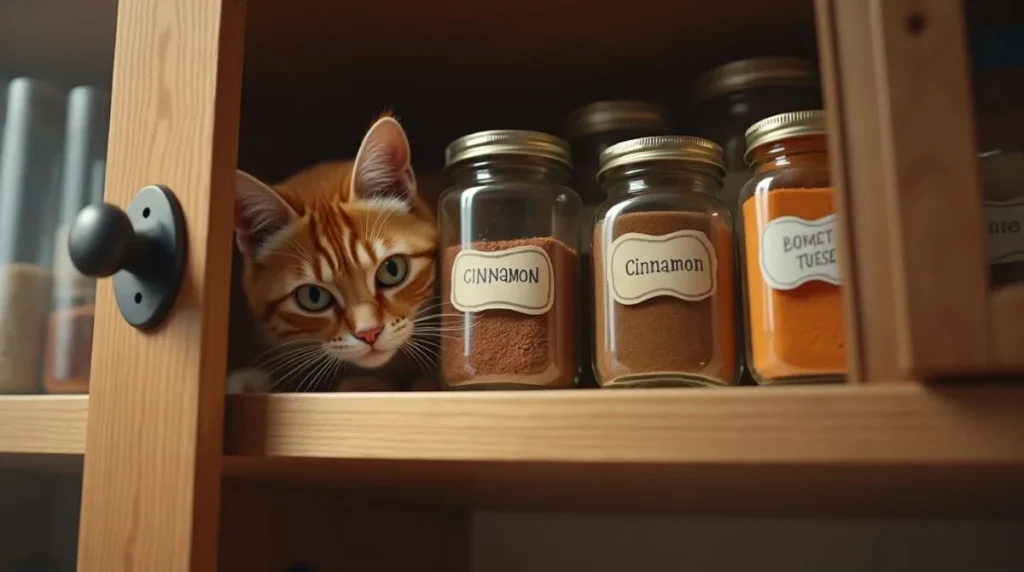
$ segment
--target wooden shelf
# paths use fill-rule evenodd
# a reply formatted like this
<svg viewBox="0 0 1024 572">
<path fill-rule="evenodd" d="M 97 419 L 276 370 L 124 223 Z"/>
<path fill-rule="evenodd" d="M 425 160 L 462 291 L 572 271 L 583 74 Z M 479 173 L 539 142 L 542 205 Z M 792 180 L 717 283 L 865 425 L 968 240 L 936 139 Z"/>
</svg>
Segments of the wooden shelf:
<svg viewBox="0 0 1024 572">
<path fill-rule="evenodd" d="M 0 396 L 0 454 L 50 454 L 83 455 L 85 448 L 85 432 L 88 407 L 88 395 L 61 396 L 57 395 L 34 396 Z"/>
<path fill-rule="evenodd" d="M 230 396 L 225 427 L 228 478 L 347 488 L 361 498 L 503 510 L 660 511 L 739 515 L 806 516 L 1019 516 L 1024 514 L 1024 439 L 1024 388 L 1004 385 L 937 388 L 909 384 L 713 390 L 683 390 Z"/>
<path fill-rule="evenodd" d="M 353 394 L 307 394 L 229 397 L 226 427 L 226 453 L 245 456 L 438 461 L 671 464 L 888 463 L 944 465 L 1024 462 L 1024 388 L 1010 386 L 930 388 L 913 384 L 894 385 L 680 390 Z"/>
</svg>

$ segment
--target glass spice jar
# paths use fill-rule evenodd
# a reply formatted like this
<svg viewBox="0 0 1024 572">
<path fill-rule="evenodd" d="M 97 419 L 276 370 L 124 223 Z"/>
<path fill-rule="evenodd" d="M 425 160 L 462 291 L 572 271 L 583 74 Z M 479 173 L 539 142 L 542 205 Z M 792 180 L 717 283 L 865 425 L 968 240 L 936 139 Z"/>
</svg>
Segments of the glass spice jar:
<svg viewBox="0 0 1024 572">
<path fill-rule="evenodd" d="M 846 371 L 845 341 L 841 286 L 837 262 L 835 192 L 830 179 L 824 112 L 816 110 L 781 114 L 756 123 L 747 132 L 747 159 L 755 176 L 740 191 L 741 255 L 743 273 L 747 364 L 755 380 L 761 384 L 800 382 L 841 381 Z"/>
<path fill-rule="evenodd" d="M 594 320 L 594 369 L 601 387 L 671 386 L 720 386 L 736 384 L 739 374 L 735 308 L 735 275 L 733 225 L 729 209 L 715 196 L 721 189 L 724 172 L 723 151 L 717 144 L 699 137 L 663 136 L 636 139 L 611 146 L 601 156 L 600 181 L 610 197 L 597 209 L 593 229 Z"/>
<path fill-rule="evenodd" d="M 695 82 L 691 97 L 690 122 L 693 134 L 712 140 L 722 146 L 725 152 L 726 175 L 720 199 L 737 215 L 739 192 L 750 176 L 744 157 L 746 149 L 745 131 L 756 122 L 779 113 L 821 108 L 821 94 L 815 63 L 801 59 L 786 57 L 767 57 L 735 61 L 715 68 L 701 75 Z"/>
<path fill-rule="evenodd" d="M 563 140 L 547 134 L 529 131 L 498 130 L 475 133 L 456 140 L 446 149 L 446 165 L 454 184 L 439 200 L 442 307 L 441 375 L 447 387 L 456 389 L 565 388 L 574 386 L 579 370 L 576 344 L 579 263 L 578 251 L 580 199 L 566 184 L 571 168 L 569 147 Z"/>
<path fill-rule="evenodd" d="M 672 131 L 669 112 L 661 106 L 650 102 L 626 100 L 611 100 L 591 103 L 572 112 L 565 120 L 563 131 L 571 147 L 573 169 L 569 184 L 581 197 L 582 205 L 580 231 L 581 292 L 592 291 L 591 262 L 591 224 L 594 212 L 607 196 L 597 180 L 600 154 L 610 146 L 620 142 L 645 136 L 664 135 Z M 589 368 L 592 361 L 590 340 L 585 336 L 580 336 L 581 386 L 594 386 L 595 376 Z M 580 304 L 580 324 L 593 324 L 590 303 Z"/>
<path fill-rule="evenodd" d="M 1018 27 L 979 29 L 973 39 L 973 62 L 976 124 L 979 147 L 979 165 L 986 221 L 991 285 L 996 288 L 1010 284 L 1024 282 L 1024 29 Z"/>
</svg>

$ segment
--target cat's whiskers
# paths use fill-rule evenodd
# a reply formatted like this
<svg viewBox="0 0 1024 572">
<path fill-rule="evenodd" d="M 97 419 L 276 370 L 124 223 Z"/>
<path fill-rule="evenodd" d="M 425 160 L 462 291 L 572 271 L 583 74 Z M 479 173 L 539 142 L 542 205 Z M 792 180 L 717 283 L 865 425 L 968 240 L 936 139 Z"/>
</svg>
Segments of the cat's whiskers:
<svg viewBox="0 0 1024 572">
<path fill-rule="evenodd" d="M 291 370 L 281 377 L 275 380 L 271 388 L 272 390 L 283 384 L 300 373 L 306 372 L 324 358 L 323 354 L 314 353 L 305 356 L 294 365 Z"/>
<path fill-rule="evenodd" d="M 409 348 L 423 357 L 424 361 L 428 364 L 433 363 L 438 363 L 440 359 L 439 353 L 431 347 L 422 344 L 422 342 L 418 340 L 410 340 L 409 344 Z M 425 371 L 429 371 L 429 369 L 425 367 Z"/>
<path fill-rule="evenodd" d="M 371 237 L 369 243 L 371 244 L 375 243 L 379 233 L 379 228 L 378 224 L 385 211 L 382 209 L 377 209 L 375 213 L 374 221 L 370 227 L 370 232 L 367 234 Z"/>
<path fill-rule="evenodd" d="M 254 363 L 261 358 L 276 351 L 279 351 L 286 347 L 290 347 L 299 344 L 319 345 L 318 341 L 305 338 L 290 340 L 282 343 L 276 344 L 256 355 L 253 359 Z"/>
<path fill-rule="evenodd" d="M 313 259 L 308 252 L 296 239 L 294 235 L 288 235 L 288 242 L 298 250 L 302 256 L 302 260 L 307 263 L 311 265 L 313 264 Z"/>
<path fill-rule="evenodd" d="M 283 368 L 292 367 L 296 369 L 295 364 L 301 363 L 307 358 L 314 357 L 322 352 L 319 348 L 307 348 L 309 349 L 296 350 L 277 360 L 270 361 L 260 366 L 267 374 L 272 376 Z"/>
<path fill-rule="evenodd" d="M 320 384 L 321 377 L 329 371 L 337 361 L 330 356 L 326 356 L 325 363 L 316 368 L 308 377 L 308 387 L 306 387 L 305 380 L 298 390 L 300 392 L 307 392 L 316 389 Z"/>
<path fill-rule="evenodd" d="M 423 355 L 420 349 L 410 340 L 398 348 L 408 354 L 424 372 L 428 372 L 432 369 L 429 366 L 429 361 L 427 357 Z"/>
<path fill-rule="evenodd" d="M 330 358 L 325 354 L 309 368 L 299 383 L 296 387 L 295 392 L 300 393 L 306 391 L 307 382 L 311 386 L 315 383 L 320 371 L 323 370 L 331 364 Z"/>
</svg>

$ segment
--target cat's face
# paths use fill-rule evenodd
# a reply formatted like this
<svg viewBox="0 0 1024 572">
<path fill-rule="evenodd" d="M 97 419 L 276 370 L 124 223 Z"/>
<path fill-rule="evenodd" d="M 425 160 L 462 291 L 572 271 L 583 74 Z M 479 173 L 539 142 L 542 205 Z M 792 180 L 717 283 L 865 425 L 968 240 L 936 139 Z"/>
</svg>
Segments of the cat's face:
<svg viewBox="0 0 1024 572">
<path fill-rule="evenodd" d="M 415 332 L 415 311 L 434 294 L 436 229 L 431 212 L 417 197 L 407 138 L 398 122 L 386 116 L 370 127 L 355 161 L 323 163 L 298 174 L 272 188 L 239 171 L 237 183 L 236 237 L 245 261 L 243 283 L 252 311 L 273 346 L 308 341 L 328 356 L 366 368 L 377 368 L 387 364 Z"/>
</svg>

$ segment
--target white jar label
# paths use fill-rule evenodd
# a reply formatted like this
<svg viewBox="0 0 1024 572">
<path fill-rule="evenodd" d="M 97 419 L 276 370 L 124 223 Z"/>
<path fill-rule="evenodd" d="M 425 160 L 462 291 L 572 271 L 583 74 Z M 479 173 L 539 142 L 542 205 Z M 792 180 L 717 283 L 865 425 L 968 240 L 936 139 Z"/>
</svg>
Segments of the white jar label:
<svg viewBox="0 0 1024 572">
<path fill-rule="evenodd" d="M 553 266 L 546 251 L 537 246 L 522 246 L 494 252 L 463 250 L 456 255 L 452 270 L 450 300 L 455 309 L 464 312 L 474 312 L 497 309 L 513 310 L 524 314 L 537 315 L 546 313 L 554 303 Z"/>
<path fill-rule="evenodd" d="M 993 264 L 1024 261 L 1024 196 L 1007 201 L 986 201 L 984 207 L 987 224 L 989 262 Z"/>
<path fill-rule="evenodd" d="M 691 230 L 683 230 L 664 235 L 656 236 L 638 233 L 629 233 L 619 236 L 611 245 L 606 263 L 609 286 L 616 302 L 625 305 L 634 305 L 659 296 L 670 296 L 689 301 L 699 301 L 711 296 L 716 292 L 717 261 L 713 245 L 703 232 Z"/>
<path fill-rule="evenodd" d="M 778 290 L 790 290 L 812 281 L 820 281 L 836 285 L 840 284 L 836 245 L 836 214 L 815 220 L 807 220 L 793 216 L 785 216 L 774 219 L 766 225 L 761 234 L 760 251 L 760 268 L 765 282 L 772 288 Z"/>
</svg>

